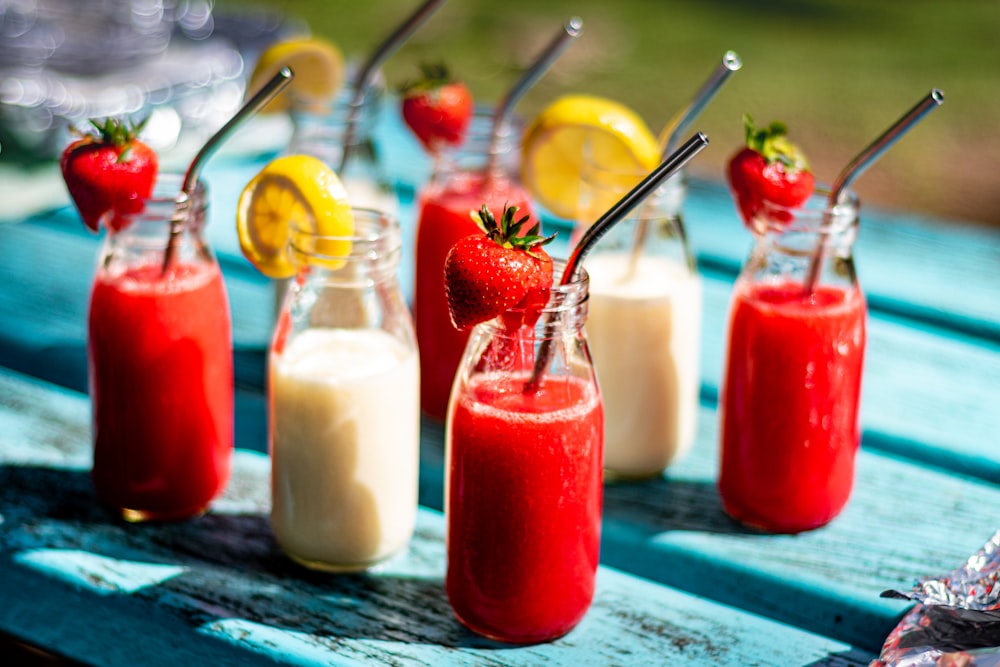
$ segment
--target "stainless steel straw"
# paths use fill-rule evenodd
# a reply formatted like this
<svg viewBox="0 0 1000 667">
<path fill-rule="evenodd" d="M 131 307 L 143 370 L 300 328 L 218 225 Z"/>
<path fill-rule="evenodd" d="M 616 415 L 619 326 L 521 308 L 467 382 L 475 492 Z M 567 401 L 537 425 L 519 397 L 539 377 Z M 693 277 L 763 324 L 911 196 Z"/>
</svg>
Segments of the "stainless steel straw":
<svg viewBox="0 0 1000 667">
<path fill-rule="evenodd" d="M 612 227 L 623 219 L 664 181 L 677 172 L 708 145 L 708 137 L 699 131 L 673 154 L 669 156 L 653 171 L 602 215 L 587 231 L 572 250 L 564 268 L 560 284 L 565 285 L 572 281 L 582 266 L 582 262 L 593 247 Z M 539 388 L 544 371 L 550 361 L 552 338 L 544 338 L 540 344 L 531 376 L 524 386 L 524 392 L 534 392 Z"/>
<path fill-rule="evenodd" d="M 659 145 L 661 149 L 661 160 L 665 160 L 675 149 L 680 138 L 718 92 L 731 75 L 742 68 L 742 61 L 735 51 L 729 50 L 723 54 L 721 61 L 696 93 L 688 105 L 677 113 L 664 127 L 659 137 Z M 648 220 L 642 217 L 638 220 L 634 234 L 626 276 L 631 276 L 637 268 L 640 257 L 642 256 L 649 225 Z M 676 219 L 676 228 L 684 249 L 686 263 L 692 272 L 697 271 L 696 260 L 690 250 L 683 218 L 678 215 Z"/>
<path fill-rule="evenodd" d="M 831 209 L 839 203 L 843 194 L 850 185 L 909 130 L 929 113 L 944 102 L 944 93 L 935 87 L 912 108 L 852 160 L 841 172 L 831 189 L 826 208 Z M 812 294 L 816 286 L 827 246 L 827 234 L 825 229 L 820 231 L 820 241 L 811 259 L 805 285 L 805 294 Z"/>
<path fill-rule="evenodd" d="M 196 155 L 185 174 L 171 223 L 170 234 L 164 256 L 162 271 L 166 272 L 173 260 L 176 253 L 176 242 L 185 225 L 186 217 L 186 205 L 197 184 L 202 169 L 208 160 L 236 129 L 257 113 L 292 81 L 294 74 L 288 67 L 283 67 L 252 97 L 238 110 L 234 116 L 209 138 Z"/>
<path fill-rule="evenodd" d="M 504 125 L 508 120 L 515 106 L 531 87 L 542 77 L 561 55 L 573 40 L 582 34 L 583 22 L 580 17 L 571 17 L 562 27 L 545 49 L 502 99 L 498 105 L 494 115 L 489 148 L 486 174 L 488 179 L 495 168 L 496 153 Z"/>
<path fill-rule="evenodd" d="M 689 104 L 676 115 L 664 128 L 659 138 L 659 142 L 661 150 L 661 159 L 665 159 L 675 148 L 682 135 L 686 133 L 691 124 L 700 114 L 732 74 L 742 68 L 742 62 L 739 56 L 734 51 L 730 50 L 723 55 L 722 60 L 695 95 Z"/>
<path fill-rule="evenodd" d="M 358 115 L 371 87 L 380 66 L 407 41 L 412 34 L 443 4 L 445 0 L 426 0 L 422 5 L 390 34 L 371 54 L 352 83 L 353 93 L 348 112 L 340 164 L 337 171 L 342 172 L 349 156 L 350 147 L 353 143 Z"/>
</svg>

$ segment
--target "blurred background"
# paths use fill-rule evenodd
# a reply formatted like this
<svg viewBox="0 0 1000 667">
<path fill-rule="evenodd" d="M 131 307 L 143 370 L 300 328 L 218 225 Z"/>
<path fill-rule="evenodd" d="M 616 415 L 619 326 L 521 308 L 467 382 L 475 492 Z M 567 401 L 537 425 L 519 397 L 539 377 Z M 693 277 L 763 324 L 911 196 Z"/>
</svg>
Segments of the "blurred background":
<svg viewBox="0 0 1000 667">
<path fill-rule="evenodd" d="M 946 101 L 869 170 L 856 186 L 864 202 L 926 212 L 932 215 L 1000 226 L 1000 75 L 997 68 L 1000 2 L 989 0 L 615 0 L 449 0 L 384 68 L 391 85 L 413 75 L 415 61 L 444 58 L 482 100 L 496 99 L 568 16 L 579 15 L 585 22 L 584 33 L 517 109 L 527 117 L 560 94 L 577 91 L 609 96 L 637 110 L 656 133 L 688 101 L 729 48 L 742 57 L 744 69 L 732 77 L 695 126 L 710 135 L 711 145 L 692 165 L 692 171 L 721 179 L 725 160 L 743 142 L 741 116 L 747 111 L 760 123 L 783 119 L 812 161 L 818 179 L 830 183 L 846 163 L 933 87 L 944 90 Z M 307 19 L 313 32 L 336 41 L 347 54 L 365 53 L 416 4 L 413 0 L 275 0 L 271 5 Z M 220 7 L 240 4 L 219 0 Z"/>
<path fill-rule="evenodd" d="M 948 220 L 1000 227 L 1000 78 L 996 64 L 1000 3 L 996 0 L 634 0 L 449 0 L 386 64 L 383 71 L 390 89 L 415 76 L 420 61 L 445 61 L 482 102 L 496 101 L 566 19 L 576 14 L 584 19 L 584 33 L 516 109 L 527 118 L 561 94 L 575 92 L 609 96 L 637 110 L 655 133 L 688 102 L 729 48 L 739 53 L 744 69 L 733 76 L 694 126 L 710 135 L 711 145 L 692 165 L 693 174 L 721 180 L 726 159 L 743 143 L 741 115 L 749 112 L 759 124 L 782 119 L 809 157 L 819 180 L 830 183 L 848 161 L 935 86 L 945 92 L 945 103 L 904 138 L 858 181 L 856 188 L 867 205 L 898 208 Z M 87 16 L 112 24 L 125 6 L 132 16 L 168 11 L 192 42 L 213 32 L 236 34 L 248 59 L 275 33 L 308 31 L 336 42 L 348 58 L 363 59 L 419 4 L 419 0 L 201 0 L 69 0 L 77 26 Z M 73 53 L 66 59 L 77 68 L 99 68 L 102 59 L 123 68 L 155 45 L 156 33 L 132 43 L 117 44 L 106 26 L 101 49 Z M 4 54 L 10 59 L 17 36 L 26 34 L 24 9 L 44 0 L 0 0 L 0 77 L 4 77 Z M 188 66 L 188 75 L 238 81 L 249 65 L 198 56 Z M 8 71 L 0 88 L 0 127 L 16 125 L 10 114 L 31 78 L 16 80 Z M 24 134 L 14 138 L 0 130 L 0 161 L 26 155 Z M 238 98 L 238 88 L 213 87 L 213 96 Z M 210 62 L 213 72 L 191 73 Z"/>
</svg>

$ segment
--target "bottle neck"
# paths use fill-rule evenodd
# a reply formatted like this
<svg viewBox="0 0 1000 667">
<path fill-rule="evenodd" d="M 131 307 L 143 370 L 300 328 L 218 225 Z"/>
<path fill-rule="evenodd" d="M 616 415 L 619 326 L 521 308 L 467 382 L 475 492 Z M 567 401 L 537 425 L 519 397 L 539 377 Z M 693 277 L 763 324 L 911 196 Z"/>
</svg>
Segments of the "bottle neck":
<svg viewBox="0 0 1000 667">
<path fill-rule="evenodd" d="M 614 225 L 601 239 L 592 252 L 592 256 L 606 255 L 629 256 L 631 265 L 642 258 L 657 258 L 667 260 L 693 275 L 696 271 L 696 262 L 690 247 L 681 213 L 687 189 L 682 175 L 670 178 L 622 220 Z M 593 203 L 609 208 L 625 194 L 617 187 L 593 195 Z M 576 245 L 590 224 L 578 225 L 570 245 Z M 586 211 L 589 204 L 587 186 L 583 184 L 581 194 L 581 210 Z M 593 213 L 591 223 L 603 215 L 603 211 Z M 636 174 L 637 183 L 645 174 Z"/>
<path fill-rule="evenodd" d="M 493 173 L 511 177 L 519 171 L 522 126 L 518 119 L 508 119 L 497 126 L 492 108 L 477 108 L 470 123 L 465 139 L 461 145 L 450 147 L 442 151 L 435 163 L 432 178 L 439 179 L 458 173 L 486 172 L 489 167 Z"/>
<path fill-rule="evenodd" d="M 348 91 L 344 91 L 333 100 L 319 103 L 300 103 L 293 105 L 290 115 L 293 123 L 293 134 L 287 151 L 292 154 L 304 154 L 316 157 L 340 172 L 348 163 L 368 162 L 373 163 L 378 161 L 373 139 L 374 130 L 382 103 L 382 96 L 378 90 L 374 90 L 356 105 Z"/>
<path fill-rule="evenodd" d="M 395 279 L 402 252 L 401 233 L 397 219 L 384 211 L 356 208 L 352 210 L 355 227 L 352 236 L 325 236 L 303 231 L 291 231 L 289 249 L 294 263 L 300 267 L 300 277 L 307 281 L 321 281 L 326 285 L 350 288 L 364 288 Z"/>
<path fill-rule="evenodd" d="M 153 261 L 166 253 L 169 245 L 174 258 L 183 261 L 215 261 L 203 235 L 208 207 L 208 193 L 204 183 L 199 182 L 193 192 L 186 196 L 181 195 L 182 175 L 167 173 L 159 176 L 152 196 L 137 206 L 137 210 L 128 214 L 108 213 L 104 222 L 108 232 L 105 242 L 102 263 L 107 266 L 114 262 L 132 264 L 138 261 Z"/>
<path fill-rule="evenodd" d="M 815 194 L 800 210 L 766 205 L 754 220 L 755 246 L 744 273 L 756 279 L 785 279 L 803 283 L 813 276 L 818 278 L 820 283 L 847 286 L 857 284 L 853 261 L 853 249 L 859 222 L 859 204 L 856 196 L 850 192 L 835 206 L 827 206 L 826 193 Z"/>
<path fill-rule="evenodd" d="M 575 280 L 564 285 L 560 283 L 565 261 L 560 259 L 554 259 L 554 279 L 547 304 L 541 311 L 534 325 L 536 341 L 561 338 L 567 335 L 582 335 L 588 312 L 589 290 L 589 276 L 585 270 L 580 270 Z M 521 332 L 511 330 L 508 323 L 512 320 L 521 320 L 526 311 L 516 308 L 510 310 L 509 314 L 479 325 L 487 333 L 492 336 L 517 337 Z"/>
</svg>

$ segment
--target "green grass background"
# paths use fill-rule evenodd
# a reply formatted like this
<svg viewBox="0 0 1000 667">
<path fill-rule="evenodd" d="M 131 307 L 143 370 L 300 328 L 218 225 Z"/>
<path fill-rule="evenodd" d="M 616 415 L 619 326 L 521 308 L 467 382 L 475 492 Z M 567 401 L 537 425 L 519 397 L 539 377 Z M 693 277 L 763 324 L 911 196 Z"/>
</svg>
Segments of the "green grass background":
<svg viewBox="0 0 1000 667">
<path fill-rule="evenodd" d="M 737 52 L 744 63 L 694 125 L 709 135 L 711 146 L 692 163 L 692 172 L 721 180 L 726 160 L 742 143 L 741 115 L 748 111 L 760 124 L 780 118 L 809 156 L 819 180 L 829 182 L 862 149 L 934 87 L 944 90 L 946 102 L 891 148 L 858 182 L 856 188 L 866 204 L 892 207 L 948 219 L 1000 227 L 1000 0 L 450 0 L 384 65 L 390 87 L 414 76 L 420 60 L 443 60 L 468 84 L 479 101 L 496 101 L 571 15 L 583 18 L 584 33 L 517 107 L 528 118 L 561 94 L 576 92 L 609 96 L 637 110 L 655 133 L 691 98 L 729 48 Z M 336 42 L 348 57 L 363 58 L 421 3 L 417 0 L 274 0 L 256 3 L 304 20 L 312 32 Z M 216 0 L 219 8 L 247 7 L 238 0 Z"/>
</svg>

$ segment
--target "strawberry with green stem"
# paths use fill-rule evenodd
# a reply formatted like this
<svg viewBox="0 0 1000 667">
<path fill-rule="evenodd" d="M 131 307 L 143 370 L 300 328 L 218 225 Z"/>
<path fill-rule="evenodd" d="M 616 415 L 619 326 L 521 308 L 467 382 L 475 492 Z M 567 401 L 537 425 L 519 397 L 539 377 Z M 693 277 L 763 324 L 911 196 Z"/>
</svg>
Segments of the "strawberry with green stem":
<svg viewBox="0 0 1000 667">
<path fill-rule="evenodd" d="M 767 202 L 788 208 L 796 208 L 802 205 L 814 190 L 815 180 L 805 156 L 798 146 L 789 140 L 786 126 L 777 120 L 764 128 L 755 127 L 750 115 L 744 115 L 743 119 L 747 144 L 731 158 L 728 166 L 727 177 L 745 224 L 749 226 Z"/>
<path fill-rule="evenodd" d="M 140 212 L 153 191 L 158 171 L 158 159 L 154 150 L 137 138 L 145 122 L 137 125 L 113 118 L 106 118 L 104 122 L 90 121 L 94 131 L 82 134 L 65 148 L 60 158 L 60 168 L 69 193 L 85 224 L 93 231 L 97 231 L 102 218 L 112 230 L 120 228 L 126 215 Z"/>
<path fill-rule="evenodd" d="M 460 145 L 463 141 L 474 111 L 473 97 L 465 84 L 452 77 L 444 64 L 421 64 L 421 79 L 402 86 L 400 92 L 402 99 L 402 115 L 407 125 L 430 154 L 435 155 L 444 147 Z"/>
<path fill-rule="evenodd" d="M 543 246 L 551 242 L 556 235 L 545 237 L 539 234 L 540 225 L 536 223 L 522 235 L 529 216 L 514 220 L 518 206 L 505 206 L 499 221 L 485 205 L 470 214 L 482 232 L 462 238 L 449 251 L 445 264 L 445 291 L 452 323 L 459 330 L 502 316 L 507 329 L 532 326 L 547 303 L 553 280 L 553 263 Z"/>
</svg>

